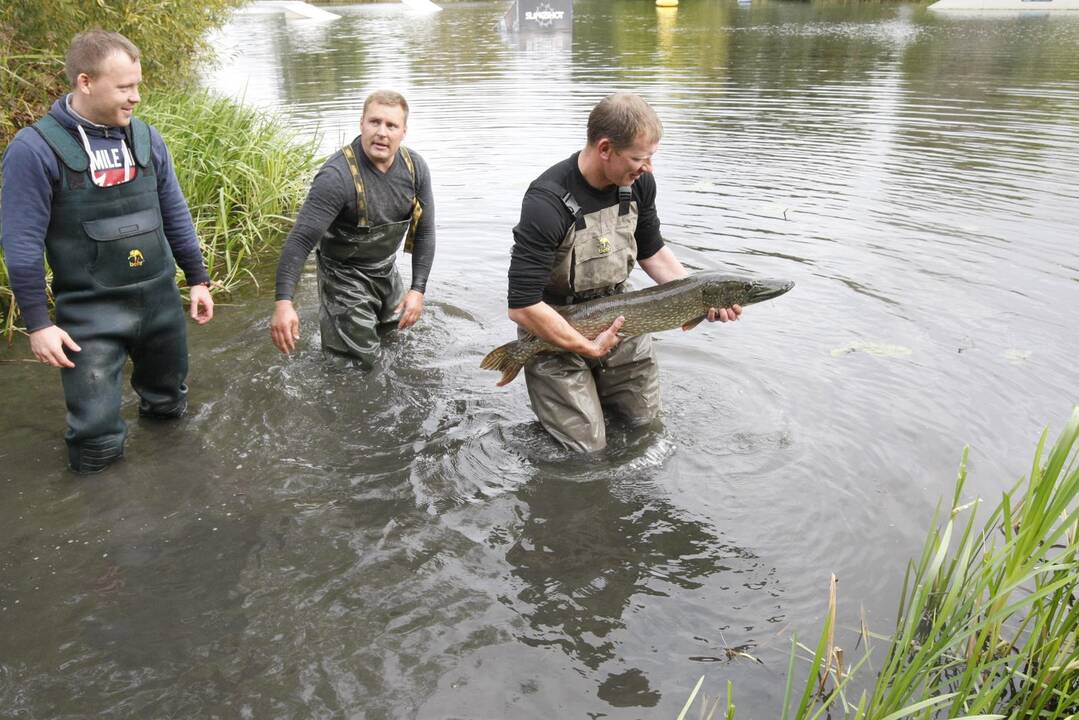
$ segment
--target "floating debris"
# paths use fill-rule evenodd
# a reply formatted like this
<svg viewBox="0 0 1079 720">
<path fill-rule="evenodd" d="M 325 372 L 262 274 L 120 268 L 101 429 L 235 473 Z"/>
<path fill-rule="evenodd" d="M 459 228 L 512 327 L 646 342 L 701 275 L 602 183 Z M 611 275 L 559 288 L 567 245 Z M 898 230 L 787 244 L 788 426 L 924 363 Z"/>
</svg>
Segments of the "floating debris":
<svg viewBox="0 0 1079 720">
<path fill-rule="evenodd" d="M 878 357 L 910 357 L 914 352 L 909 348 L 904 346 L 891 344 L 857 341 L 831 350 L 831 356 L 836 357 L 856 352 L 863 352 Z"/>
<path fill-rule="evenodd" d="M 1008 348 L 1003 354 L 1004 358 L 1012 365 L 1021 365 L 1026 363 L 1032 355 L 1032 351 L 1023 350 L 1015 348 Z"/>
</svg>

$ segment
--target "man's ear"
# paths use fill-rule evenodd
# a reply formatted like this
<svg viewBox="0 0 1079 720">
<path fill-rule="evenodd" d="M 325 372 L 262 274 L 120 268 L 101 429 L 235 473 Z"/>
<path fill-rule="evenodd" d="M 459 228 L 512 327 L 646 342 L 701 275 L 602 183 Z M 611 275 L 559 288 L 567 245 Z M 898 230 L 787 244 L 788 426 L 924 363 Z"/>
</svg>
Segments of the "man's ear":
<svg viewBox="0 0 1079 720">
<path fill-rule="evenodd" d="M 75 85 L 73 90 L 85 94 L 89 94 L 90 90 L 90 83 L 92 82 L 92 78 L 86 73 L 80 73 L 76 78 Z"/>
<path fill-rule="evenodd" d="M 612 152 L 613 152 L 613 146 L 610 139 L 604 137 L 599 140 L 596 145 L 596 148 L 600 156 L 605 160 L 609 160 Z"/>
</svg>

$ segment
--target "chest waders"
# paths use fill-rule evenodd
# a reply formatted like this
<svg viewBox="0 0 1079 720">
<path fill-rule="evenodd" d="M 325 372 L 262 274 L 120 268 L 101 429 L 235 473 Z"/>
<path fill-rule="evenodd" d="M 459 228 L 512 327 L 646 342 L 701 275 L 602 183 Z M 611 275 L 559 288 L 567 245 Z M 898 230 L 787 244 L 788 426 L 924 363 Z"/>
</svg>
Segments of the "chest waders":
<svg viewBox="0 0 1079 720">
<path fill-rule="evenodd" d="M 348 163 L 357 195 L 357 221 L 354 226 L 338 217 L 321 239 L 317 254 L 320 306 L 320 330 L 323 349 L 357 358 L 364 367 L 371 368 L 378 352 L 381 333 L 393 328 L 395 309 L 406 292 L 395 264 L 396 251 L 404 244 L 405 252 L 411 253 L 413 239 L 423 210 L 415 194 L 415 168 L 406 148 L 400 147 L 400 155 L 412 177 L 414 192 L 410 215 L 405 219 L 376 226 L 369 225 L 366 197 L 358 161 L 351 144 L 341 149 Z"/>
<path fill-rule="evenodd" d="M 660 405 L 658 373 L 650 334 L 625 340 L 601 360 L 587 360 L 572 352 L 539 354 L 525 366 L 525 377 L 532 407 L 543 427 L 561 444 L 576 452 L 594 452 L 606 447 L 604 410 L 610 410 L 632 425 L 647 425 L 657 416 Z M 536 186 L 557 195 L 574 221 L 557 250 L 551 276 L 544 291 L 544 301 L 552 305 L 567 305 L 621 292 L 636 260 L 637 247 L 634 235 L 637 225 L 638 212 L 629 187 L 619 188 L 619 203 L 586 215 L 568 191 L 553 183 L 541 182 Z"/>
<path fill-rule="evenodd" d="M 53 194 L 50 223 L 45 237 L 46 257 L 52 269 L 57 325 L 71 335 L 82 351 L 67 354 L 76 367 L 61 369 L 67 412 L 66 440 L 71 468 L 80 473 L 98 472 L 122 455 L 128 428 L 120 415 L 123 367 L 129 355 L 133 362 L 132 385 L 140 398 L 140 414 L 158 417 L 177 417 L 186 410 L 186 377 L 188 365 L 185 318 L 176 283 L 174 258 L 164 235 L 151 153 L 149 126 L 133 118 L 128 135 L 138 169 L 134 180 L 104 188 L 94 184 L 86 152 L 56 120 L 47 116 L 33 125 L 62 161 L 61 179 Z"/>
</svg>

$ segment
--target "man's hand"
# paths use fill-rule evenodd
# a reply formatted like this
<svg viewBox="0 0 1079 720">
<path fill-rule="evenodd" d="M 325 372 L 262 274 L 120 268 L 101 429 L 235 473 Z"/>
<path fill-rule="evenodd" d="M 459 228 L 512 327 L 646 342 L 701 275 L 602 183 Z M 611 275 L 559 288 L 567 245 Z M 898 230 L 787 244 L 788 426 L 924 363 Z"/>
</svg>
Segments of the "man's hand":
<svg viewBox="0 0 1079 720">
<path fill-rule="evenodd" d="M 203 325 L 212 320 L 214 305 L 210 291 L 208 287 L 202 284 L 191 286 L 189 290 L 190 294 L 190 315 L 199 325 Z"/>
<path fill-rule="evenodd" d="M 271 321 L 270 330 L 273 343 L 282 353 L 288 354 L 293 351 L 300 336 L 299 325 L 299 318 L 291 300 L 277 300 L 275 304 L 275 309 Z"/>
<path fill-rule="evenodd" d="M 418 321 L 422 313 L 424 300 L 424 295 L 418 291 L 414 290 L 409 290 L 400 303 L 394 308 L 394 313 L 400 315 L 398 328 L 402 330 L 410 327 Z"/>
<path fill-rule="evenodd" d="M 76 365 L 64 354 L 63 347 L 76 352 L 82 351 L 67 332 L 54 325 L 30 333 L 30 343 L 32 352 L 38 360 L 47 365 L 58 368 L 72 368 Z"/>
<path fill-rule="evenodd" d="M 710 308 L 706 316 L 709 322 L 721 321 L 719 322 L 737 321 L 740 317 L 743 310 L 740 305 L 735 304 L 728 308 Z M 703 318 L 683 324 L 682 329 L 685 331 L 691 330 L 699 324 Z"/>
<path fill-rule="evenodd" d="M 625 321 L 624 316 L 618 316 L 610 327 L 603 331 L 592 341 L 593 352 L 588 355 L 596 360 L 605 356 L 615 347 L 621 342 L 621 338 L 618 334 Z"/>
</svg>

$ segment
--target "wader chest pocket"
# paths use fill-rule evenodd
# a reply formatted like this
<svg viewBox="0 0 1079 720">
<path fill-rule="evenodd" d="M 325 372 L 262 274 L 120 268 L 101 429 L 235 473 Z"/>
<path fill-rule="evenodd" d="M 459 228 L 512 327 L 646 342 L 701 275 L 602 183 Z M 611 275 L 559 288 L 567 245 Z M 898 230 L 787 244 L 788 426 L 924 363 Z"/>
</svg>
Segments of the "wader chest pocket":
<svg viewBox="0 0 1079 720">
<path fill-rule="evenodd" d="M 151 209 L 117 217 L 83 222 L 83 230 L 95 243 L 94 260 L 90 267 L 90 272 L 96 282 L 107 287 L 121 287 L 156 277 L 166 269 L 167 253 L 161 227 L 160 213 Z"/>
<path fill-rule="evenodd" d="M 633 267 L 634 259 L 631 249 L 612 234 L 607 242 L 603 242 L 606 238 L 602 236 L 591 238 L 584 242 L 578 241 L 573 248 L 573 288 L 576 293 L 615 286 L 625 281 Z"/>
</svg>

